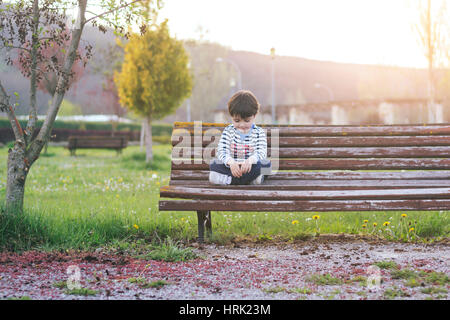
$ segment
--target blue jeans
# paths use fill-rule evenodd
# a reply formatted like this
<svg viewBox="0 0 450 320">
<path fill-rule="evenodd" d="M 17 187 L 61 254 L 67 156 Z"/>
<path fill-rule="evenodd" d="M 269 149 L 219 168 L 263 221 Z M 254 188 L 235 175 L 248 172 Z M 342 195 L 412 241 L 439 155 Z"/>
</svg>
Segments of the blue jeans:
<svg viewBox="0 0 450 320">
<path fill-rule="evenodd" d="M 262 174 L 269 175 L 271 171 L 271 163 L 268 159 L 264 159 L 252 165 L 250 172 L 245 173 L 239 178 L 233 176 L 230 168 L 226 166 L 220 161 L 216 159 L 213 159 L 210 164 L 210 171 L 213 171 L 230 176 L 232 177 L 231 184 L 234 185 L 241 185 L 248 184 Z"/>
</svg>

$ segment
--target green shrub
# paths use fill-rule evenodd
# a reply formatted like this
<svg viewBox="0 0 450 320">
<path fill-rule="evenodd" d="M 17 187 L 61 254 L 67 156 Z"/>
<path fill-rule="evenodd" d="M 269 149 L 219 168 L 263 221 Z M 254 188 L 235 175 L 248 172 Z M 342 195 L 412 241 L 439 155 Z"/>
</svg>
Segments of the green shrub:
<svg viewBox="0 0 450 320">
<path fill-rule="evenodd" d="M 58 129 L 86 130 L 113 130 L 112 122 L 97 122 L 75 121 L 64 121 L 56 120 L 53 125 L 53 128 Z M 172 125 L 163 123 L 152 124 L 152 135 L 156 137 L 159 136 L 171 136 L 172 130 Z M 141 123 L 118 123 L 116 131 L 141 131 Z M 0 128 L 10 128 L 11 126 L 9 120 L 5 118 L 0 118 Z M 28 120 L 19 120 L 19 124 L 25 129 Z M 42 125 L 44 120 L 38 120 L 36 126 L 39 129 Z"/>
</svg>

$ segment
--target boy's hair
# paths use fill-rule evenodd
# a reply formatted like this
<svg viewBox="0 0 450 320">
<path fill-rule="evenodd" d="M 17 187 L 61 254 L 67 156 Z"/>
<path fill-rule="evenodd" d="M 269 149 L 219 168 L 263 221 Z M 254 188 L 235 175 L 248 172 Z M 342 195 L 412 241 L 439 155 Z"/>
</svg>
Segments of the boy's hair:
<svg viewBox="0 0 450 320">
<path fill-rule="evenodd" d="M 233 116 L 239 115 L 243 119 L 256 115 L 259 111 L 260 105 L 253 93 L 247 90 L 240 90 L 233 95 L 228 102 L 228 110 L 230 115 Z"/>
</svg>

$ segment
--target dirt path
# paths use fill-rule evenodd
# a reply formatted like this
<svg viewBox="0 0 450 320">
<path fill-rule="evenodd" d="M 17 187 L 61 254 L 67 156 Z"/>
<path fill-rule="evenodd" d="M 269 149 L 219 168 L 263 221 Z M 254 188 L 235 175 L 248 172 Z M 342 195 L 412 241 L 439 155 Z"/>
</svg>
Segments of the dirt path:
<svg viewBox="0 0 450 320">
<path fill-rule="evenodd" d="M 55 252 L 51 253 L 27 252 L 21 255 L 6 253 L 0 253 L 0 298 L 27 297 L 34 299 L 238 299 L 425 299 L 449 299 L 450 249 L 447 241 L 436 244 L 413 244 L 378 242 L 345 236 L 328 238 L 322 238 L 291 244 L 274 244 L 268 245 L 247 243 L 225 247 L 210 245 L 194 248 L 202 258 L 185 262 L 145 261 L 128 257 L 98 253 Z M 80 290 L 79 293 L 90 293 L 94 295 L 67 294 L 67 288 L 63 288 L 64 282 L 79 286 L 92 292 Z M 371 266 L 382 261 L 392 261 L 381 268 Z M 394 265 L 393 261 L 400 269 L 389 269 L 385 267 Z M 367 278 L 375 280 L 368 283 Z"/>
</svg>

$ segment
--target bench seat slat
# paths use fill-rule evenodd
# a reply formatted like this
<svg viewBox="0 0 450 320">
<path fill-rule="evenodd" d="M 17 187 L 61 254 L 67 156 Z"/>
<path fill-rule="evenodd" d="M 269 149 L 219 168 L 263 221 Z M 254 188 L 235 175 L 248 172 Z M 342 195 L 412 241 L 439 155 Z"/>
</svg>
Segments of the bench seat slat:
<svg viewBox="0 0 450 320">
<path fill-rule="evenodd" d="M 223 200 L 159 200 L 159 211 L 194 211 L 198 210 L 205 211 L 241 211 L 284 212 L 321 211 L 319 212 L 330 211 L 397 211 L 446 210 L 450 210 L 450 199 L 440 199 L 430 200 L 422 199 L 420 200 L 351 200 L 317 201 L 297 200 L 299 201 L 259 201 L 249 200 L 250 201 Z"/>
<path fill-rule="evenodd" d="M 449 186 L 449 182 L 445 180 L 265 180 L 262 185 L 229 185 L 223 186 L 210 184 L 209 181 L 203 180 L 170 180 L 170 186 L 186 186 L 198 188 L 207 188 L 248 190 L 252 189 L 259 190 L 272 190 L 275 188 L 278 190 L 335 190 L 337 189 L 344 190 L 381 189 L 423 188 L 440 188 Z"/>
<path fill-rule="evenodd" d="M 370 172 L 358 171 L 304 171 L 300 172 L 284 171 L 279 171 L 270 176 L 266 177 L 266 180 L 308 180 L 312 179 L 325 180 L 345 179 L 349 180 L 388 179 L 410 179 L 414 180 L 421 179 L 437 179 L 450 180 L 450 171 L 437 170 L 435 171 L 414 170 L 412 171 L 374 171 Z M 198 170 L 194 171 L 190 170 L 171 170 L 171 180 L 208 180 L 209 175 L 209 171 L 205 170 Z"/>
<path fill-rule="evenodd" d="M 240 190 L 211 188 L 196 188 L 177 186 L 165 186 L 160 188 L 160 196 L 163 197 L 193 199 L 201 199 L 210 200 L 214 199 L 229 200 L 347 200 L 370 199 L 381 199 L 385 200 L 392 199 L 450 199 L 450 188 L 399 189 L 379 190 L 331 190 L 327 191 L 281 190 L 247 190 L 245 193 Z"/>
<path fill-rule="evenodd" d="M 329 159 L 280 159 L 278 163 L 278 170 L 380 170 L 384 169 L 395 170 L 413 170 L 418 168 L 432 170 L 450 170 L 450 158 L 442 159 L 403 159 L 399 158 L 367 159 L 335 159 L 331 158 Z M 209 170 L 209 163 L 202 159 L 182 160 L 172 161 L 172 170 Z M 275 161 L 271 160 L 274 168 Z"/>
</svg>

